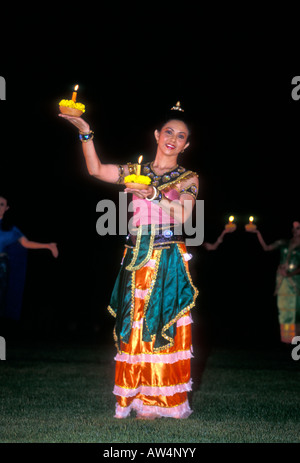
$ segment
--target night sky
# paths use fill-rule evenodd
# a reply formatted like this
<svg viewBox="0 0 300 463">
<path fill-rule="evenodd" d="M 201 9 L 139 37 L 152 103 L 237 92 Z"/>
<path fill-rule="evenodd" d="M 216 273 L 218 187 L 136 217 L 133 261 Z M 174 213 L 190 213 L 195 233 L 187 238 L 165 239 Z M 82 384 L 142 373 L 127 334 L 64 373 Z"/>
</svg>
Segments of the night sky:
<svg viewBox="0 0 300 463">
<path fill-rule="evenodd" d="M 74 37 L 59 34 L 54 38 L 40 35 L 41 30 L 21 43 L 15 44 L 3 58 L 0 74 L 6 79 L 7 90 L 6 101 L 0 101 L 1 133 L 1 157 L 0 190 L 9 196 L 14 222 L 30 240 L 57 241 L 61 256 L 55 261 L 48 251 L 30 251 L 24 300 L 23 319 L 35 325 L 37 331 L 55 331 L 74 323 L 88 331 L 90 326 L 100 325 L 104 336 L 111 333 L 113 322 L 106 310 L 123 251 L 122 238 L 115 236 L 100 237 L 96 232 L 96 203 L 102 199 L 117 200 L 122 187 L 102 183 L 88 176 L 75 127 L 58 118 L 58 102 L 63 98 L 70 99 L 75 84 L 79 84 L 77 101 L 86 104 L 85 118 L 95 133 L 95 145 L 103 162 L 122 163 L 136 160 L 141 153 L 147 161 L 155 157 L 154 133 L 156 118 L 179 100 L 193 123 L 192 144 L 179 163 L 197 172 L 200 179 L 199 199 L 205 200 L 205 241 L 215 241 L 232 213 L 237 217 L 237 232 L 227 236 L 218 251 L 209 253 L 200 247 L 192 249 L 191 273 L 200 293 L 196 318 L 200 334 L 204 322 L 216 338 L 225 342 L 251 343 L 255 339 L 274 342 L 278 335 L 276 304 L 273 295 L 279 254 L 262 252 L 256 236 L 243 232 L 249 216 L 253 216 L 267 243 L 291 236 L 292 221 L 300 220 L 299 197 L 299 136 L 300 102 L 291 99 L 292 78 L 300 74 L 295 54 L 267 36 L 265 40 L 254 40 L 255 32 L 249 28 L 243 35 L 230 33 L 219 36 L 200 34 L 197 29 L 184 33 L 158 35 L 163 22 L 128 29 L 119 15 L 106 35 L 102 32 Z M 102 16 L 99 27 L 106 22 Z"/>
</svg>

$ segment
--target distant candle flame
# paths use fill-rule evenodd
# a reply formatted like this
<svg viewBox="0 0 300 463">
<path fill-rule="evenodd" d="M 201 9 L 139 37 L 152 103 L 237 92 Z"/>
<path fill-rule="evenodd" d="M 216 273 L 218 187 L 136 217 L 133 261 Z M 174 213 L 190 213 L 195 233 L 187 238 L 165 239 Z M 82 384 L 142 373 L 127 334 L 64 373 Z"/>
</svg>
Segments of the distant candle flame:
<svg viewBox="0 0 300 463">
<path fill-rule="evenodd" d="M 77 85 L 74 87 L 74 91 L 77 91 L 79 87 L 79 85 Z"/>
<path fill-rule="evenodd" d="M 229 222 L 233 222 L 234 220 L 234 216 L 233 215 L 229 217 Z"/>
<path fill-rule="evenodd" d="M 252 216 L 249 217 L 249 222 L 253 223 L 252 222 L 254 221 L 254 217 Z"/>
<path fill-rule="evenodd" d="M 143 155 L 139 156 L 138 160 L 138 164 L 142 164 L 141 163 L 143 159 L 143 156 L 141 156 Z"/>
</svg>

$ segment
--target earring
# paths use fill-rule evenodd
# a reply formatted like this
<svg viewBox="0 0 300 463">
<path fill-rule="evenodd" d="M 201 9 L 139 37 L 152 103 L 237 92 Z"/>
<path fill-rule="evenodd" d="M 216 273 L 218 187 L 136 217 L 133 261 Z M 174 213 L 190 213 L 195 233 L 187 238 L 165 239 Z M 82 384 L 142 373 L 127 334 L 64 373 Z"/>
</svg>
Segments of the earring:
<svg viewBox="0 0 300 463">
<path fill-rule="evenodd" d="M 182 155 L 184 152 L 184 148 L 181 152 Z"/>
</svg>

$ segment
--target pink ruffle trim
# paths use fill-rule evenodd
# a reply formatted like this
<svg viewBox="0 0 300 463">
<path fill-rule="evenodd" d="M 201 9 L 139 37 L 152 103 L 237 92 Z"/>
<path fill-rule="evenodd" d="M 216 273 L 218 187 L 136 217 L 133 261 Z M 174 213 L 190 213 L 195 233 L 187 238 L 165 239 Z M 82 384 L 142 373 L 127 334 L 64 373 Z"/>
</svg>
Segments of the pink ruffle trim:
<svg viewBox="0 0 300 463">
<path fill-rule="evenodd" d="M 154 259 L 149 259 L 149 261 L 147 261 L 147 263 L 143 266 L 146 267 L 150 267 L 155 268 L 156 262 L 156 260 Z"/>
<path fill-rule="evenodd" d="M 135 289 L 135 297 L 138 298 L 145 299 L 146 296 L 148 292 L 148 289 L 143 290 L 141 289 Z"/>
<path fill-rule="evenodd" d="M 143 325 L 143 318 L 137 321 L 133 321 L 132 328 L 136 328 L 141 329 Z"/>
<path fill-rule="evenodd" d="M 184 326 L 194 323 L 193 322 L 191 315 L 190 314 L 186 316 L 184 316 L 179 319 L 178 320 L 176 324 L 177 327 Z"/>
<path fill-rule="evenodd" d="M 147 363 L 165 363 L 172 364 L 182 360 L 187 360 L 193 358 L 193 356 L 190 350 L 183 351 L 179 351 L 174 353 L 166 354 L 144 354 L 144 353 L 136 355 L 132 355 L 125 353 L 117 354 L 114 359 L 115 361 L 124 362 L 131 364 L 136 364 L 144 362 Z"/>
<path fill-rule="evenodd" d="M 192 323 L 193 323 L 193 321 L 191 315 L 187 315 L 182 317 L 176 322 L 176 326 L 178 327 L 182 326 L 186 326 Z M 143 318 L 137 321 L 133 321 L 132 328 L 138 328 L 138 329 L 142 328 L 144 318 L 143 320 Z M 142 290 L 135 290 L 137 291 L 141 291 L 142 293 Z M 142 295 L 138 297 L 141 297 L 142 299 Z M 146 289 L 145 291 L 147 291 Z"/>
<path fill-rule="evenodd" d="M 114 387 L 113 394 L 118 396 L 125 397 L 133 397 L 140 393 L 147 396 L 156 396 L 160 395 L 165 396 L 171 396 L 177 393 L 187 392 L 192 390 L 192 380 L 190 379 L 187 383 L 171 386 L 164 386 L 160 387 L 152 386 L 141 386 L 137 388 L 133 389 L 123 388 L 116 385 Z"/>
<path fill-rule="evenodd" d="M 134 399 L 130 406 L 126 407 L 122 407 L 118 404 L 116 404 L 116 411 L 115 418 L 125 418 L 129 416 L 131 410 L 135 410 L 141 415 L 171 418 L 182 419 L 188 418 L 191 415 L 192 411 L 190 408 L 188 401 L 186 401 L 182 404 L 175 407 L 170 407 L 170 408 L 155 406 L 150 406 L 144 405 L 140 399 Z"/>
</svg>

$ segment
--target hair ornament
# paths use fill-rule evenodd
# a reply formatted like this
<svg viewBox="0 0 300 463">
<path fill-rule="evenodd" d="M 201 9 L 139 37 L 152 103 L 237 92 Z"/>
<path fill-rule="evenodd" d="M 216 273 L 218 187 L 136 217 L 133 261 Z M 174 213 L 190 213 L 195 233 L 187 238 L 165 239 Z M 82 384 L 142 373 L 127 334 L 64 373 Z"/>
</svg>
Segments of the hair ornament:
<svg viewBox="0 0 300 463">
<path fill-rule="evenodd" d="M 177 101 L 176 106 L 174 106 L 170 109 L 173 110 L 183 112 L 185 111 L 181 108 L 180 103 L 180 101 Z"/>
</svg>

